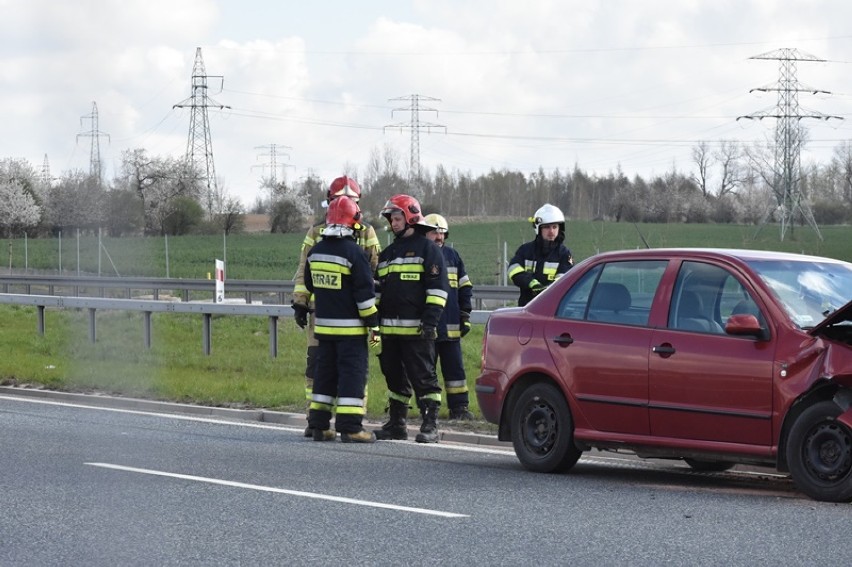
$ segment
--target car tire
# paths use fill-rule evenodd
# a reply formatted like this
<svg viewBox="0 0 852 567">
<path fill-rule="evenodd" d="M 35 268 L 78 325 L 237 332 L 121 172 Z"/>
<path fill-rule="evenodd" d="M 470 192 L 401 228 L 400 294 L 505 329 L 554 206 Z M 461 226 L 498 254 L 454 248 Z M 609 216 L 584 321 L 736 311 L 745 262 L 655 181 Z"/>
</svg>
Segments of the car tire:
<svg viewBox="0 0 852 567">
<path fill-rule="evenodd" d="M 831 502 L 849 502 L 852 498 L 852 431 L 836 419 L 842 412 L 841 408 L 832 401 L 821 401 L 804 410 L 794 423 L 789 433 L 786 452 L 789 469 L 793 480 L 798 489 L 815 500 Z"/>
<path fill-rule="evenodd" d="M 559 389 L 549 383 L 536 383 L 526 388 L 518 397 L 512 413 L 511 436 L 515 452 L 522 465 L 528 470 L 547 473 L 567 471 L 576 463 L 582 452 L 573 443 L 573 422 L 567 402 Z"/>
<path fill-rule="evenodd" d="M 689 458 L 684 458 L 685 463 L 693 470 L 697 472 L 723 472 L 728 470 L 735 466 L 735 463 L 720 461 L 708 461 Z"/>
</svg>

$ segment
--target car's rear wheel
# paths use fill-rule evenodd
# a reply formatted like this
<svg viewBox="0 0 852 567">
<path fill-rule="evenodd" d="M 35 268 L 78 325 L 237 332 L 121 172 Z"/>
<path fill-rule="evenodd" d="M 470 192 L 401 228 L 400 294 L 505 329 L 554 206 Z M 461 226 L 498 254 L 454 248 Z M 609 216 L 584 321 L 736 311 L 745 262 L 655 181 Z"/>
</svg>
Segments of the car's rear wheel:
<svg viewBox="0 0 852 567">
<path fill-rule="evenodd" d="M 723 472 L 729 470 L 736 464 L 734 463 L 719 461 L 709 461 L 686 458 L 683 460 L 694 470 L 698 472 Z"/>
<path fill-rule="evenodd" d="M 569 469 L 577 462 L 582 452 L 573 444 L 573 424 L 569 407 L 561 392 L 551 384 L 537 383 L 525 389 L 519 396 L 512 412 L 511 437 L 517 457 L 525 468 L 537 472 L 561 472 Z"/>
<path fill-rule="evenodd" d="M 821 401 L 808 408 L 797 418 L 790 431 L 787 447 L 787 460 L 794 483 L 803 492 L 816 500 L 832 502 L 847 502 L 852 500 L 852 431 L 836 419 L 843 411 L 832 401 Z"/>
</svg>

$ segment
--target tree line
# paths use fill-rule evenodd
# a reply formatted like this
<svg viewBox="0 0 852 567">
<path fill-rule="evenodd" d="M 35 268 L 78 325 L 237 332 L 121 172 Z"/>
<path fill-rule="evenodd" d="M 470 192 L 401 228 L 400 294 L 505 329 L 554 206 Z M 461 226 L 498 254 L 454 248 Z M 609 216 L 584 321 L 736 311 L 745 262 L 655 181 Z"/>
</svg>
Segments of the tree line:
<svg viewBox="0 0 852 567">
<path fill-rule="evenodd" d="M 712 146 L 702 141 L 693 148 L 690 171 L 671 170 L 646 179 L 638 175 L 629 178 L 618 166 L 605 175 L 589 175 L 577 165 L 561 170 L 525 173 L 504 168 L 481 174 L 447 169 L 441 165 L 416 177 L 405 171 L 401 157 L 392 148 L 373 149 L 363 172 L 346 163 L 340 171 L 357 179 L 362 187 L 361 207 L 367 218 L 375 217 L 391 194 L 410 193 L 419 199 L 425 211 L 456 217 L 498 217 L 527 218 L 543 203 L 555 204 L 570 218 L 626 222 L 727 223 L 754 224 L 774 222 L 784 189 L 775 185 L 771 147 L 723 141 Z M 0 237 L 56 235 L 59 231 L 106 231 L 110 236 L 241 232 L 246 212 L 267 214 L 270 232 L 300 232 L 311 219 L 324 216 L 322 205 L 329 182 L 311 174 L 292 183 L 268 178 L 259 180 L 258 195 L 250 207 L 205 181 L 184 159 L 151 155 L 144 149 L 124 150 L 117 176 L 107 183 L 81 171 L 65 172 L 58 180 L 46 179 L 25 159 L 0 158 Z M 829 163 L 804 166 L 796 184 L 818 224 L 843 224 L 852 221 L 852 142 L 837 146 Z"/>
</svg>

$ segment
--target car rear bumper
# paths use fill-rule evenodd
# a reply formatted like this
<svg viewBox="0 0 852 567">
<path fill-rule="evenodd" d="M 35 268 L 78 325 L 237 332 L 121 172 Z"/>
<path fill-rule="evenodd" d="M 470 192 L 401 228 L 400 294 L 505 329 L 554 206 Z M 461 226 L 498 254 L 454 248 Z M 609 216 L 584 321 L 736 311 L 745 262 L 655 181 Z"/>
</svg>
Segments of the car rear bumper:
<svg viewBox="0 0 852 567">
<path fill-rule="evenodd" d="M 505 389 L 508 383 L 508 377 L 502 371 L 491 369 L 486 369 L 476 378 L 475 391 L 477 397 L 479 408 L 485 420 L 491 423 L 499 423 L 501 415 Z"/>
</svg>

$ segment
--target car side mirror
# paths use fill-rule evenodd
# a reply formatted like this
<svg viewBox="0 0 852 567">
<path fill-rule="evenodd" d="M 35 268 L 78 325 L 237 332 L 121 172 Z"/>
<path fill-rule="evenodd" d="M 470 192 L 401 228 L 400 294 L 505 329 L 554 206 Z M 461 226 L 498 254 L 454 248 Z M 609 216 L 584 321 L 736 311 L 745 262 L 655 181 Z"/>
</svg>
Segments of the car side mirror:
<svg viewBox="0 0 852 567">
<path fill-rule="evenodd" d="M 730 316 L 725 325 L 725 332 L 730 335 L 745 336 L 754 336 L 758 338 L 764 338 L 765 334 L 757 318 L 752 314 L 735 314 Z"/>
</svg>

